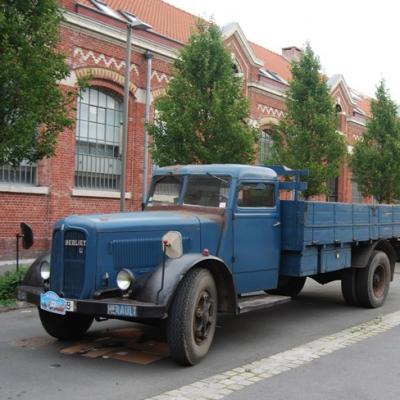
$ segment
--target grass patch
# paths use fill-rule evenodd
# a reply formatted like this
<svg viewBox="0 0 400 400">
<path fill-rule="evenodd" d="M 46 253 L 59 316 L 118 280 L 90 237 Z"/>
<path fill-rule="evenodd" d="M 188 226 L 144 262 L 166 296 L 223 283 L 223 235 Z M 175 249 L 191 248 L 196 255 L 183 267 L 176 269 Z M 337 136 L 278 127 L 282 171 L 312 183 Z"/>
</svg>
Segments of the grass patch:
<svg viewBox="0 0 400 400">
<path fill-rule="evenodd" d="M 17 287 L 20 283 L 24 277 L 27 271 L 27 267 L 21 268 L 19 272 L 13 271 L 8 271 L 0 275 L 0 306 L 10 306 L 14 305 L 17 299 Z"/>
</svg>

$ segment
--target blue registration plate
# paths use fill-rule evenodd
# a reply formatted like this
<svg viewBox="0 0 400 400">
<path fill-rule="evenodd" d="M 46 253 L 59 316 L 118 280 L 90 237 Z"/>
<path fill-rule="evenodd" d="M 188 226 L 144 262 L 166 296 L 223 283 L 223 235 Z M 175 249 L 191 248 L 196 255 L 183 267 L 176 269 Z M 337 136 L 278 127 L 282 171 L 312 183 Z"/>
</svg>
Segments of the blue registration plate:
<svg viewBox="0 0 400 400">
<path fill-rule="evenodd" d="M 137 313 L 136 312 L 136 306 L 127 304 L 108 304 L 107 309 L 107 313 L 110 315 L 124 317 L 136 317 Z"/>
</svg>

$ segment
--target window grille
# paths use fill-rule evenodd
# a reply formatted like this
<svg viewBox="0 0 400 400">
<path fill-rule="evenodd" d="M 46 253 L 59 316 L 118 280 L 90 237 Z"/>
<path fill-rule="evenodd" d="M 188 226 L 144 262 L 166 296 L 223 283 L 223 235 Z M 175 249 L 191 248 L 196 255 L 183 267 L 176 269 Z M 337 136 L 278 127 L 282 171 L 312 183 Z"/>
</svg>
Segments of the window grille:
<svg viewBox="0 0 400 400">
<path fill-rule="evenodd" d="M 338 202 L 339 194 L 339 178 L 337 177 L 329 180 L 328 184 L 329 194 L 327 197 L 327 201 L 332 202 Z"/>
<path fill-rule="evenodd" d="M 273 144 L 272 138 L 270 134 L 267 130 L 265 130 L 260 133 L 259 142 L 259 163 L 262 165 L 267 164 L 271 156 L 272 142 Z"/>
<path fill-rule="evenodd" d="M 355 203 L 362 203 L 363 201 L 363 197 L 360 191 L 359 191 L 357 183 L 353 181 L 352 184 L 352 202 Z"/>
<path fill-rule="evenodd" d="M 80 188 L 110 190 L 118 190 L 120 186 L 121 165 L 120 148 L 122 127 L 123 110 L 122 101 L 117 97 L 108 91 L 97 88 L 91 88 L 82 91 L 78 103 L 78 110 L 76 134 L 76 147 L 75 186 Z"/>
<path fill-rule="evenodd" d="M 0 166 L 0 183 L 9 184 L 31 185 L 33 186 L 37 184 L 37 168 L 36 164 L 31 164 L 25 161 L 23 161 L 19 166 L 15 167 L 8 165 Z"/>
</svg>

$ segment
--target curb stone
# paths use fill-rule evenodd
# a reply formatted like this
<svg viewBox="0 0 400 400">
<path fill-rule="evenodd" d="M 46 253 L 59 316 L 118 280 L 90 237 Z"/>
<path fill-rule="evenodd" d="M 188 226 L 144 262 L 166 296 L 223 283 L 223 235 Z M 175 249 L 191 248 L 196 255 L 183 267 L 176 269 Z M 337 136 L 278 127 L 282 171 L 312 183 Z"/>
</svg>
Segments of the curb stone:
<svg viewBox="0 0 400 400">
<path fill-rule="evenodd" d="M 3 313 L 18 310 L 28 309 L 31 308 L 35 308 L 35 305 L 26 302 L 20 301 L 16 301 L 15 305 L 9 306 L 0 306 L 0 314 Z"/>
</svg>

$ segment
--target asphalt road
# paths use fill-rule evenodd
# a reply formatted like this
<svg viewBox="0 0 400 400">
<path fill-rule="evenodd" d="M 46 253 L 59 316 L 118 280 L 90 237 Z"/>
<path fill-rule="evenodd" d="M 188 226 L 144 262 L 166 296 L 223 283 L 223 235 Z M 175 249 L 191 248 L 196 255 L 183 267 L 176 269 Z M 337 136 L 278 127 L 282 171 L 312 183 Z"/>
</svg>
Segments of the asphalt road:
<svg viewBox="0 0 400 400">
<path fill-rule="evenodd" d="M 35 309 L 19 310 L 0 314 L 0 400 L 23 399 L 37 400 L 55 399 L 59 400 L 98 399 L 145 399 L 224 372 L 247 363 L 271 356 L 359 324 L 400 310 L 400 273 L 398 269 L 386 303 L 382 308 L 369 310 L 346 306 L 342 300 L 339 283 L 335 282 L 322 287 L 309 281 L 298 300 L 274 308 L 234 317 L 220 317 L 214 344 L 207 358 L 197 366 L 189 368 L 179 367 L 168 358 L 148 365 L 139 365 L 111 359 L 89 359 L 75 355 L 64 355 L 59 352 L 66 344 L 55 341 L 30 349 L 17 346 L 19 340 L 35 337 L 48 338 L 41 326 Z M 396 327 L 294 369 L 266 379 L 228 395 L 226 399 L 373 399 L 398 400 L 400 396 L 400 327 Z M 94 324 L 89 332 L 89 337 L 106 328 L 125 327 L 132 324 L 116 322 L 102 322 Z M 158 331 L 150 327 L 145 334 L 152 338 L 158 339 Z"/>
</svg>

